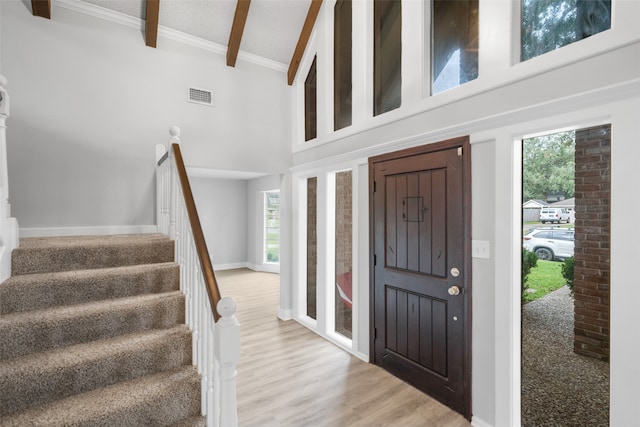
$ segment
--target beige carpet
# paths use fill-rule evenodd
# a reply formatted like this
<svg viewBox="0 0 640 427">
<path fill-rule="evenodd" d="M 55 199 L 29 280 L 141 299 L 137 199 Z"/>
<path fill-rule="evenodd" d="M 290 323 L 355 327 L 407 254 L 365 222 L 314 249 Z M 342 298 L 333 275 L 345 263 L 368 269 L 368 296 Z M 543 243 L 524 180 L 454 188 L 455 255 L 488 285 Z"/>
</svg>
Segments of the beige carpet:
<svg viewBox="0 0 640 427">
<path fill-rule="evenodd" d="M 160 234 L 135 235 L 63 237 L 22 239 L 19 248 L 12 253 L 12 277 L 0 285 L 0 426 L 185 426 L 205 425 L 200 415 L 200 378 L 192 363 L 191 334 L 184 322 L 184 296 L 179 289 L 179 266 L 173 262 L 174 243 Z"/>
</svg>

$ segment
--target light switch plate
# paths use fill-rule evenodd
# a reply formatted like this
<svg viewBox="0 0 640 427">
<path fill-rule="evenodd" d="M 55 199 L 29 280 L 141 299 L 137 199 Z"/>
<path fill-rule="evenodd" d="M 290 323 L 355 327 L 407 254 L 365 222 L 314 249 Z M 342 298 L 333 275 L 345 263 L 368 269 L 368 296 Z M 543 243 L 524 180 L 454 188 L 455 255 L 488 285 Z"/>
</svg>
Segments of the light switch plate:
<svg viewBox="0 0 640 427">
<path fill-rule="evenodd" d="M 490 253 L 490 242 L 482 240 L 472 240 L 472 257 L 476 258 L 489 259 L 491 258 Z"/>
</svg>

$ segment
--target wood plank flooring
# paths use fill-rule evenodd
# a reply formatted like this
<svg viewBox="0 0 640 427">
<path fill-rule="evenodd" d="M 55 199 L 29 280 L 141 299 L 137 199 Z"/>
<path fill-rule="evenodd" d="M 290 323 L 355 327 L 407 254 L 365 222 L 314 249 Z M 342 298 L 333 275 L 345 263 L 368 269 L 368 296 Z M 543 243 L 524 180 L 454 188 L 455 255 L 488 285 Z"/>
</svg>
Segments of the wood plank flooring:
<svg viewBox="0 0 640 427">
<path fill-rule="evenodd" d="M 379 368 L 356 358 L 294 321 L 281 321 L 277 317 L 279 302 L 279 274 L 257 273 L 247 269 L 216 271 L 222 295 L 233 297 L 238 305 L 238 318 L 241 324 L 241 358 L 239 363 L 237 384 L 239 425 L 243 427 L 336 427 L 340 426 L 467 427 L 471 425 L 462 416 Z"/>
</svg>

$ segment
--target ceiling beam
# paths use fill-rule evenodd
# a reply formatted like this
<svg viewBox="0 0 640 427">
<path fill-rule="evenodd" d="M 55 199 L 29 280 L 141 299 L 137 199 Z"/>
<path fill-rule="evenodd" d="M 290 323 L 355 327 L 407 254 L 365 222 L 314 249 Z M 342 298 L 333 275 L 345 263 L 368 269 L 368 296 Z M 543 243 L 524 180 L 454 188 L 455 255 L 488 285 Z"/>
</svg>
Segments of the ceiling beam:
<svg viewBox="0 0 640 427">
<path fill-rule="evenodd" d="M 32 15 L 42 17 L 47 19 L 51 19 L 51 0 L 31 0 L 32 8 Z"/>
<path fill-rule="evenodd" d="M 159 6 L 160 0 L 146 0 L 145 40 L 146 46 L 156 48 L 157 44 L 158 23 L 159 19 Z"/>
<path fill-rule="evenodd" d="M 238 0 L 235 12 L 233 23 L 230 34 L 227 53 L 227 66 L 235 67 L 236 62 L 245 25 L 251 0 Z"/>
<path fill-rule="evenodd" d="M 310 7 L 297 44 L 288 70 L 288 84 L 292 85 L 305 50 L 312 31 L 322 3 L 322 0 L 312 0 Z"/>
</svg>

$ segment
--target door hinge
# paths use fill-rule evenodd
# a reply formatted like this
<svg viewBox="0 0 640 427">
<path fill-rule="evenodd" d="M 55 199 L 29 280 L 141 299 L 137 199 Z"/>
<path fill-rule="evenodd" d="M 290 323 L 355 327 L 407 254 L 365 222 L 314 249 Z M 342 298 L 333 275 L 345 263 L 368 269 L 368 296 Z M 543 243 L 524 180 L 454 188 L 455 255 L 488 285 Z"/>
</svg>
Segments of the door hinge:
<svg viewBox="0 0 640 427">
<path fill-rule="evenodd" d="M 463 153 L 463 149 L 462 147 L 458 147 L 457 151 L 457 155 L 460 157 L 461 157 Z"/>
<path fill-rule="evenodd" d="M 374 340 L 378 339 L 377 338 L 377 328 L 374 328 Z"/>
<path fill-rule="evenodd" d="M 375 193 L 377 189 L 377 186 L 376 181 L 373 181 L 373 192 Z"/>
<path fill-rule="evenodd" d="M 374 254 L 374 259 L 373 261 L 375 267 L 377 264 L 377 256 L 378 255 Z"/>
</svg>

